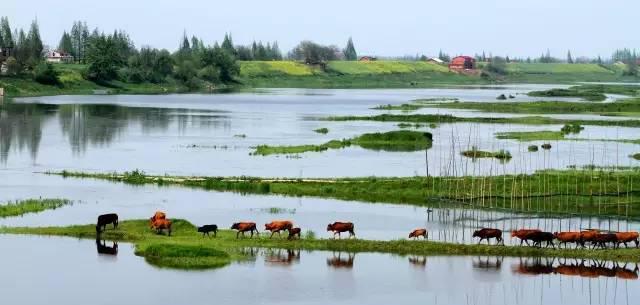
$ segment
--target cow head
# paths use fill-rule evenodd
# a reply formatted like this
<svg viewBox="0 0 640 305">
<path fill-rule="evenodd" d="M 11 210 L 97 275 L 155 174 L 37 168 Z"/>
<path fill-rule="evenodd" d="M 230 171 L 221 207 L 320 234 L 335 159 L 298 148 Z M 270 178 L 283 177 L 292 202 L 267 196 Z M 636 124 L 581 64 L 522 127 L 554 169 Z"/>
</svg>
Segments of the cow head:
<svg viewBox="0 0 640 305">
<path fill-rule="evenodd" d="M 96 225 L 96 232 L 98 235 L 101 234 L 101 230 L 99 225 Z"/>
<path fill-rule="evenodd" d="M 233 223 L 233 226 L 232 224 L 231 229 L 239 229 L 239 223 Z"/>
<path fill-rule="evenodd" d="M 480 237 L 480 230 L 475 230 L 472 236 L 473 237 Z"/>
<path fill-rule="evenodd" d="M 327 231 L 332 231 L 333 229 L 333 225 L 332 224 L 328 224 L 327 229 Z"/>
</svg>

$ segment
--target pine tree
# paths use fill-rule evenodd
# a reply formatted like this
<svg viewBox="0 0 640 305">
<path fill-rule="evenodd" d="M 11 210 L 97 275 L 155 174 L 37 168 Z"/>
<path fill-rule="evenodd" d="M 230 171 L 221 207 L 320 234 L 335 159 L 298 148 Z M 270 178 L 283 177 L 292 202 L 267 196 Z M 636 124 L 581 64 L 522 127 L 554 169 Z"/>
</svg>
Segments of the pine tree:
<svg viewBox="0 0 640 305">
<path fill-rule="evenodd" d="M 15 44 L 11 29 L 9 23 L 9 21 L 7 17 L 3 17 L 1 18 L 0 19 L 0 34 L 2 37 L 2 45 L 0 45 L 0 47 L 2 47 L 12 50 L 15 46 Z"/>
<path fill-rule="evenodd" d="M 70 54 L 71 54 L 73 50 L 73 46 L 72 42 L 71 37 L 66 31 L 64 31 L 57 48 L 58 51 L 63 52 Z"/>
<path fill-rule="evenodd" d="M 567 54 L 567 63 L 572 64 L 574 63 L 570 50 L 569 50 Z"/>
<path fill-rule="evenodd" d="M 357 60 L 357 53 L 356 51 L 351 37 L 350 37 L 344 50 L 343 51 L 344 56 L 346 60 L 351 60 L 349 61 Z"/>
<path fill-rule="evenodd" d="M 29 32 L 27 36 L 28 46 L 27 46 L 29 54 L 28 60 L 28 64 L 30 67 L 34 67 L 43 60 L 43 53 L 44 47 L 41 38 L 37 21 L 33 21 L 30 27 Z"/>
<path fill-rule="evenodd" d="M 225 34 L 223 41 L 221 45 L 222 49 L 230 54 L 235 56 L 236 55 L 236 51 L 234 46 L 231 34 Z"/>
</svg>

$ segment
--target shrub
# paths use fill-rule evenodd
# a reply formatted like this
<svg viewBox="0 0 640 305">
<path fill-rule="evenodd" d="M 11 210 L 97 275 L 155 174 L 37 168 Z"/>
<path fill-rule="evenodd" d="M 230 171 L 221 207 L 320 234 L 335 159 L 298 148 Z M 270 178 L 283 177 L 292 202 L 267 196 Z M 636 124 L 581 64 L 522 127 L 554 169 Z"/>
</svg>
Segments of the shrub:
<svg viewBox="0 0 640 305">
<path fill-rule="evenodd" d="M 52 64 L 43 62 L 37 65 L 34 70 L 34 80 L 41 84 L 50 85 L 59 85 L 60 83 L 58 77 L 58 72 L 54 69 Z"/>
</svg>

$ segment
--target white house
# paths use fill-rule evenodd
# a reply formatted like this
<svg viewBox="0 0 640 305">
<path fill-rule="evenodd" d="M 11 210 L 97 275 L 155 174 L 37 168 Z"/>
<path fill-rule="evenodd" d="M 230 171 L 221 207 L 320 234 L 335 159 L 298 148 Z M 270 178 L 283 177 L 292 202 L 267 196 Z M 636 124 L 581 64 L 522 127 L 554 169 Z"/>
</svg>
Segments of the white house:
<svg viewBox="0 0 640 305">
<path fill-rule="evenodd" d="M 445 62 L 440 59 L 441 58 L 436 57 L 432 57 L 427 60 L 429 62 L 431 62 L 439 64 L 443 64 Z"/>
<path fill-rule="evenodd" d="M 73 56 L 67 53 L 59 51 L 53 51 L 48 54 L 48 55 L 46 59 L 47 62 L 54 63 L 69 63 L 73 62 L 74 58 Z"/>
</svg>

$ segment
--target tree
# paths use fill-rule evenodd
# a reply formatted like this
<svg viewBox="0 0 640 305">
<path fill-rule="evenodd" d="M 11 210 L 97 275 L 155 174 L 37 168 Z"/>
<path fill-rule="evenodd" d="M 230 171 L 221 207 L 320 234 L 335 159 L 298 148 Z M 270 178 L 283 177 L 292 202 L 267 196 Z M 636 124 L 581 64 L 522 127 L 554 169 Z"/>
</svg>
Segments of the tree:
<svg viewBox="0 0 640 305">
<path fill-rule="evenodd" d="M 303 41 L 298 45 L 294 49 L 290 51 L 289 56 L 290 57 L 297 60 L 304 60 L 308 64 L 316 64 L 331 60 L 336 60 L 336 53 L 339 52 L 338 48 L 334 46 L 323 46 L 313 42 L 309 41 Z"/>
<path fill-rule="evenodd" d="M 572 64 L 574 63 L 574 61 L 571 54 L 570 49 L 567 54 L 567 63 Z"/>
<path fill-rule="evenodd" d="M 438 58 L 444 62 L 449 62 L 451 59 L 449 55 L 445 53 L 441 50 L 440 49 L 438 56 Z"/>
<path fill-rule="evenodd" d="M 70 54 L 72 54 L 73 50 L 73 45 L 71 37 L 66 31 L 64 31 L 57 48 L 58 51 L 63 52 Z"/>
<path fill-rule="evenodd" d="M 101 35 L 91 40 L 86 53 L 86 60 L 89 65 L 87 70 L 88 78 L 97 81 L 108 81 L 116 78 L 117 76 L 118 69 L 124 65 L 124 61 L 112 36 Z"/>
<path fill-rule="evenodd" d="M 37 21 L 32 21 L 29 32 L 27 36 L 27 49 L 28 54 L 27 65 L 32 68 L 35 68 L 43 59 L 43 53 L 44 47 L 41 38 Z"/>
<path fill-rule="evenodd" d="M 0 18 L 0 36 L 2 36 L 2 45 L 0 45 L 0 47 L 6 48 L 10 50 L 14 49 L 15 48 L 15 44 L 8 18 L 7 17 L 4 17 Z"/>
<path fill-rule="evenodd" d="M 503 75 L 507 74 L 506 63 L 506 59 L 501 57 L 497 56 L 496 57 L 492 57 L 489 63 L 485 66 L 485 70 L 489 72 L 501 75 Z"/>
<path fill-rule="evenodd" d="M 6 61 L 7 69 L 7 73 L 10 75 L 14 75 L 14 76 L 20 73 L 22 68 L 20 64 L 18 62 L 15 57 L 11 56 L 9 57 L 8 57 Z"/>
<path fill-rule="evenodd" d="M 49 85 L 59 85 L 58 73 L 53 67 L 50 63 L 41 62 L 34 68 L 34 80 L 39 83 Z"/>
<path fill-rule="evenodd" d="M 226 32 L 222 43 L 221 46 L 222 49 L 230 54 L 235 56 L 236 55 L 236 51 L 234 47 L 232 38 L 231 34 L 226 34 Z"/>
<path fill-rule="evenodd" d="M 357 60 L 357 53 L 356 51 L 351 37 L 350 37 L 344 50 L 343 51 L 344 56 L 346 60 L 351 61 Z"/>
</svg>

